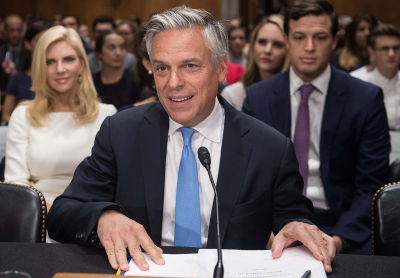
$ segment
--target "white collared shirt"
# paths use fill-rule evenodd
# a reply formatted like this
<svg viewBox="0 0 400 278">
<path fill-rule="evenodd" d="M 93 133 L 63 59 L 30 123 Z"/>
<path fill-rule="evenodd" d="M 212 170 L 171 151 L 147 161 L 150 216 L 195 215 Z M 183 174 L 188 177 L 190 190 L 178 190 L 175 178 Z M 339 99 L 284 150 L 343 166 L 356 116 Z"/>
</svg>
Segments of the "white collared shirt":
<svg viewBox="0 0 400 278">
<path fill-rule="evenodd" d="M 198 159 L 197 151 L 202 145 L 209 150 L 211 158 L 211 171 L 215 183 L 217 183 L 221 153 L 225 115 L 224 109 L 216 98 L 214 109 L 211 114 L 203 121 L 194 127 L 197 131 L 192 137 L 191 146 L 196 158 L 198 172 L 200 205 L 201 227 L 201 236 L 202 246 L 206 248 L 208 236 L 209 225 L 212 207 L 214 199 L 214 192 L 207 172 Z M 165 175 L 164 200 L 162 227 L 162 246 L 174 246 L 175 214 L 176 192 L 179 166 L 182 154 L 183 144 L 183 139 L 179 128 L 183 126 L 169 118 L 169 127 L 167 147 Z"/>
<path fill-rule="evenodd" d="M 384 96 L 384 102 L 386 109 L 388 120 L 389 126 L 400 125 L 400 71 L 396 76 L 391 79 L 389 79 L 382 75 L 376 67 L 368 77 L 366 81 L 378 86 L 382 88 Z"/>
<path fill-rule="evenodd" d="M 301 96 L 300 87 L 305 84 L 312 84 L 315 88 L 308 99 L 310 118 L 310 138 L 308 167 L 309 169 L 307 187 L 307 197 L 312 201 L 314 206 L 324 209 L 330 209 L 329 205 L 326 199 L 324 190 L 320 174 L 320 140 L 322 119 L 323 115 L 326 98 L 328 92 L 328 88 L 331 75 L 331 68 L 329 64 L 326 69 L 319 76 L 309 83 L 306 83 L 299 78 L 294 72 L 292 66 L 290 69 L 290 92 L 291 114 L 291 138 L 294 139 L 294 136 L 298 111 L 301 100 Z"/>
</svg>

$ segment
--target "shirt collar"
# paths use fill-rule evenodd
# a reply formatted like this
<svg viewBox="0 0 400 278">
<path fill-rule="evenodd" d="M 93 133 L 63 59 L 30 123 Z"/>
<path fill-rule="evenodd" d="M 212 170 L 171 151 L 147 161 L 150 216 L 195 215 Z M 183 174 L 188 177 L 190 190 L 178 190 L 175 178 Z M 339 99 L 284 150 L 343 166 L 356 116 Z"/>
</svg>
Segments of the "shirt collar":
<svg viewBox="0 0 400 278">
<path fill-rule="evenodd" d="M 8 42 L 7 45 L 8 50 L 12 51 L 16 51 L 18 52 L 22 51 L 22 42 L 20 43 L 15 47 L 12 47 Z"/>
<path fill-rule="evenodd" d="M 197 125 L 193 127 L 195 129 L 201 134 L 208 139 L 212 141 L 217 143 L 221 143 L 222 139 L 222 130 L 224 119 L 224 111 L 222 107 L 217 98 L 216 97 L 214 108 L 210 115 L 207 118 Z M 176 122 L 169 116 L 169 129 L 168 136 L 173 135 L 182 125 Z"/>
<path fill-rule="evenodd" d="M 331 75 L 331 68 L 329 64 L 328 64 L 327 68 L 316 78 L 310 82 L 306 83 L 297 76 L 294 71 L 292 67 L 290 67 L 290 72 L 289 70 L 290 78 L 290 95 L 292 96 L 297 91 L 305 84 L 312 84 L 316 89 L 318 91 L 324 95 L 326 96 L 328 91 L 329 83 Z"/>
</svg>

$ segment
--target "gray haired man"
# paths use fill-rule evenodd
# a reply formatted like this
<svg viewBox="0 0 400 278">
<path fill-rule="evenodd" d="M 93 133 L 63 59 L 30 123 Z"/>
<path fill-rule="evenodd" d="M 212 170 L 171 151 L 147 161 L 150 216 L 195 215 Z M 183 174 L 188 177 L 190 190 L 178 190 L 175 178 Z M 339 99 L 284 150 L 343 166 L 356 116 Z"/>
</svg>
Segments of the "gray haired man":
<svg viewBox="0 0 400 278">
<path fill-rule="evenodd" d="M 195 155 L 199 147 L 204 146 L 210 151 L 212 175 L 217 182 L 217 189 L 220 201 L 221 235 L 222 247 L 229 249 L 265 249 L 271 233 L 276 234 L 272 247 L 274 258 L 279 257 L 283 249 L 298 241 L 303 242 L 324 265 L 327 272 L 331 271 L 331 262 L 335 253 L 334 241 L 315 226 L 316 220 L 312 213 L 312 204 L 302 193 L 303 184 L 291 142 L 281 134 L 264 124 L 238 111 L 217 95 L 218 83 L 226 79 L 228 43 L 223 27 L 207 12 L 184 7 L 175 8 L 153 16 L 147 25 L 146 42 L 151 61 L 160 102 L 129 109 L 106 119 L 97 135 L 91 156 L 79 165 L 69 186 L 61 196 L 56 199 L 49 213 L 49 236 L 60 242 L 74 242 L 83 244 L 100 243 L 105 249 L 112 267 L 127 270 L 126 247 L 141 271 L 149 268 L 141 251 L 141 246 L 157 264 L 164 264 L 161 246 L 216 247 L 214 193 L 207 173 Z"/>
</svg>

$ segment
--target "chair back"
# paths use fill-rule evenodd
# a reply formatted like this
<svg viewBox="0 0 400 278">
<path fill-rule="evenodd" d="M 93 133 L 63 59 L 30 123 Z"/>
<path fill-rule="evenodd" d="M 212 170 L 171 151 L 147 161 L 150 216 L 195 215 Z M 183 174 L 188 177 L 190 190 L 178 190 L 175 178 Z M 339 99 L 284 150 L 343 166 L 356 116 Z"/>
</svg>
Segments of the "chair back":
<svg viewBox="0 0 400 278">
<path fill-rule="evenodd" d="M 46 203 L 42 193 L 31 186 L 17 185 L 19 184 L 0 183 L 0 242 L 21 242 L 38 243 L 46 241 L 46 222 L 47 214 Z"/>
<path fill-rule="evenodd" d="M 400 184 L 399 182 L 397 183 L 389 184 L 382 187 L 376 192 L 372 205 L 372 255 L 393 256 L 400 256 Z"/>
<path fill-rule="evenodd" d="M 391 163 L 390 168 L 390 172 L 391 177 L 390 178 L 390 182 L 395 182 L 400 181 L 400 158 L 397 159 Z"/>
</svg>

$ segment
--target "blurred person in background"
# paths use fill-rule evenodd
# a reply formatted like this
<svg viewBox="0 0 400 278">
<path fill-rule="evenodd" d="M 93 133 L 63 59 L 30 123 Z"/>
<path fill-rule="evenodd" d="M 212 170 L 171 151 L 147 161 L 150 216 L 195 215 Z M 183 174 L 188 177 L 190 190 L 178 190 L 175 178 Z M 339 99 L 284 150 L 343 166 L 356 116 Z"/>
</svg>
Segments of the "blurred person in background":
<svg viewBox="0 0 400 278">
<path fill-rule="evenodd" d="M 244 26 L 233 26 L 228 28 L 228 35 L 230 51 L 228 55 L 228 60 L 230 63 L 242 65 L 245 69 L 247 66 L 247 55 L 243 53 L 243 49 L 245 46 L 247 41 L 246 38 L 246 27 Z"/>
<path fill-rule="evenodd" d="M 117 25 L 117 29 L 119 33 L 123 36 L 125 40 L 126 48 L 127 52 L 134 53 L 134 44 L 133 39 L 134 41 L 135 31 L 136 31 L 134 25 L 129 21 L 122 21 L 121 23 Z"/>
<path fill-rule="evenodd" d="M 345 37 L 347 25 L 348 26 L 352 21 L 352 19 L 351 17 L 346 15 L 343 15 L 338 17 L 339 29 L 339 33 L 340 35 L 338 43 L 336 47 L 338 49 L 344 47 L 345 42 L 346 40 L 346 35 Z"/>
<path fill-rule="evenodd" d="M 53 23 L 56 27 L 56 25 L 61 25 L 61 19 L 62 15 L 61 14 L 58 14 L 54 15 L 53 19 Z"/>
<path fill-rule="evenodd" d="M 132 22 L 132 23 L 136 30 L 140 30 L 138 29 L 142 28 L 142 21 L 140 17 L 133 15 L 129 17 L 129 21 Z"/>
<path fill-rule="evenodd" d="M 22 66 L 22 53 L 23 23 L 22 19 L 17 15 L 13 14 L 9 15 L 5 18 L 5 28 L 6 42 L 0 45 L 0 91 L 6 91 L 7 85 L 10 77 L 14 75 L 17 71 L 21 70 Z"/>
<path fill-rule="evenodd" d="M 377 23 L 376 19 L 372 16 L 368 14 L 360 14 L 354 17 L 352 22 L 347 26 L 346 31 L 346 39 L 344 47 L 333 52 L 331 59 L 331 64 L 347 72 L 350 72 L 367 65 L 370 64 L 367 47 L 368 47 L 368 37 L 372 29 L 376 27 Z"/>
<path fill-rule="evenodd" d="M 17 72 L 14 76 L 11 77 L 7 87 L 6 94 L 4 101 L 1 117 L 3 126 L 4 126 L 9 120 L 13 111 L 19 102 L 26 100 L 30 100 L 34 98 L 35 94 L 30 89 L 32 85 L 31 74 L 31 64 L 32 56 L 38 41 L 43 34 L 48 28 L 48 24 L 44 22 L 36 22 L 29 26 L 25 34 L 23 42 L 24 43 L 23 56 L 23 65 L 22 70 Z"/>
<path fill-rule="evenodd" d="M 250 39 L 249 63 L 246 71 L 241 81 L 226 87 L 221 94 L 228 102 L 238 110 L 242 109 L 243 102 L 246 96 L 246 90 L 248 86 L 283 71 L 287 70 L 290 64 L 290 60 L 285 43 L 283 25 L 283 17 L 279 15 L 270 15 L 262 20 L 256 27 L 253 32 Z"/>
<path fill-rule="evenodd" d="M 38 41 L 33 56 L 32 69 L 32 89 L 35 93 L 34 100 L 21 103 L 15 110 L 10 119 L 7 135 L 6 152 L 5 181 L 33 186 L 44 194 L 48 210 L 56 196 L 61 194 L 71 181 L 75 169 L 82 159 L 90 155 L 92 145 L 96 134 L 101 124 L 106 117 L 115 113 L 116 109 L 112 105 L 100 104 L 93 84 L 81 39 L 75 30 L 61 26 L 55 26 L 46 31 Z"/>
<path fill-rule="evenodd" d="M 94 21 L 92 26 L 93 30 L 93 35 L 95 40 L 93 49 L 96 49 L 95 45 L 98 37 L 105 31 L 110 30 L 116 30 L 116 26 L 113 19 L 107 16 L 98 16 Z M 87 57 L 92 75 L 93 75 L 101 71 L 102 67 L 102 61 L 98 57 L 95 52 L 87 54 Z M 123 63 L 124 68 L 131 70 L 134 68 L 137 60 L 135 54 L 127 52 L 125 56 Z"/>
<path fill-rule="evenodd" d="M 370 56 L 374 61 L 376 66 L 369 74 L 360 77 L 360 79 L 378 86 L 382 88 L 384 96 L 384 101 L 388 118 L 389 126 L 395 126 L 400 125 L 400 75 L 399 71 L 400 61 L 400 28 L 396 26 L 387 24 L 381 24 L 372 30 L 369 41 L 369 45 L 368 49 Z"/>
<path fill-rule="evenodd" d="M 4 21 L 0 18 L 0 45 L 5 42 L 6 38 L 5 31 L 5 25 Z"/>
<path fill-rule="evenodd" d="M 76 15 L 70 14 L 64 14 L 61 18 L 60 20 L 62 25 L 67 28 L 71 28 L 78 32 L 79 33 L 80 22 L 78 17 Z M 87 38 L 87 39 L 81 36 L 82 41 L 85 49 L 86 54 L 93 52 L 93 50 L 91 46 L 91 40 Z"/>
<path fill-rule="evenodd" d="M 124 37 L 115 30 L 109 30 L 101 33 L 96 42 L 96 54 L 102 62 L 103 66 L 101 71 L 93 75 L 93 81 L 99 96 L 102 102 L 112 104 L 118 109 L 126 105 L 131 105 L 136 102 L 143 100 L 136 86 L 133 69 L 132 70 L 124 68 L 123 63 L 126 52 Z M 151 96 L 151 93 L 150 93 L 146 98 Z"/>
</svg>

